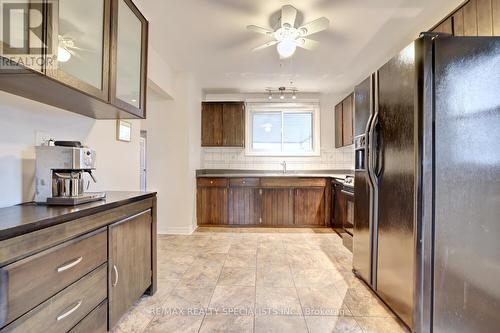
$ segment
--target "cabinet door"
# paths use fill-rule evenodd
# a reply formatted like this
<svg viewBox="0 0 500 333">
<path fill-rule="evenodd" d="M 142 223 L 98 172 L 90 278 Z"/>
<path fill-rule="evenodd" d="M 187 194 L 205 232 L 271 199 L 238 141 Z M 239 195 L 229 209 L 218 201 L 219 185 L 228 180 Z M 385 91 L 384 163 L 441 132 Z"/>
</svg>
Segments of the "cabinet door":
<svg viewBox="0 0 500 333">
<path fill-rule="evenodd" d="M 459 8 L 453 15 L 453 35 L 456 36 L 464 36 L 464 25 L 463 8 Z"/>
<path fill-rule="evenodd" d="M 342 185 L 337 185 L 337 184 L 333 186 L 335 187 L 333 201 L 334 199 L 334 210 L 333 214 L 334 220 L 333 227 L 336 228 L 343 228 L 346 208 L 345 209 L 346 204 L 344 195 L 342 192 Z"/>
<path fill-rule="evenodd" d="M 492 0 L 492 7 L 493 27 L 493 36 L 500 36 L 500 0 Z"/>
<path fill-rule="evenodd" d="M 110 0 L 60 0 L 49 2 L 51 15 L 47 32 L 48 39 L 51 44 L 54 56 L 51 61 L 47 61 L 46 75 L 50 76 L 72 87 L 108 102 L 109 94 L 108 86 L 109 72 L 109 60 Z"/>
<path fill-rule="evenodd" d="M 477 28 L 477 17 L 476 0 L 471 0 L 463 7 L 464 25 L 464 36 L 477 36 L 478 31 Z"/>
<path fill-rule="evenodd" d="M 110 261 L 109 268 L 109 302 L 110 326 L 113 327 L 124 313 L 135 303 L 152 283 L 152 252 L 151 248 L 152 244 L 152 223 L 151 209 L 142 213 L 114 224 L 109 227 L 109 257 Z"/>
<path fill-rule="evenodd" d="M 294 226 L 294 204 L 293 188 L 267 188 L 261 190 L 261 207 L 262 211 L 261 216 L 261 224 L 269 226 Z"/>
<path fill-rule="evenodd" d="M 438 26 L 434 29 L 434 32 L 438 32 L 451 34 L 453 33 L 452 20 L 452 19 L 453 18 L 449 17 Z"/>
<path fill-rule="evenodd" d="M 129 0 L 112 0 L 112 36 L 111 40 L 112 46 L 111 53 L 111 100 L 112 104 L 140 117 L 145 117 L 146 98 L 147 56 L 148 22 L 142 15 L 134 4 Z"/>
<path fill-rule="evenodd" d="M 228 214 L 229 224 L 234 225 L 255 225 L 260 223 L 260 199 L 259 188 L 235 187 L 229 189 L 229 212 Z"/>
<path fill-rule="evenodd" d="M 353 99 L 351 95 L 345 99 L 342 103 L 343 131 L 343 146 L 345 146 L 353 144 Z"/>
<path fill-rule="evenodd" d="M 335 106 L 335 147 L 338 148 L 343 146 L 343 120 L 342 103 L 339 103 L 339 104 Z"/>
<path fill-rule="evenodd" d="M 209 224 L 216 225 L 222 225 L 227 224 L 228 202 L 228 192 L 226 187 L 198 187 L 197 192 L 197 220 L 199 225 L 205 225 Z"/>
<path fill-rule="evenodd" d="M 204 102 L 202 105 L 202 135 L 202 147 L 211 147 L 221 146 L 223 142 L 223 104 L 221 103 Z"/>
<path fill-rule="evenodd" d="M 477 18 L 478 36 L 493 36 L 492 7 L 492 0 L 476 0 Z"/>
<path fill-rule="evenodd" d="M 326 225 L 325 216 L 325 188 L 299 188 L 295 189 L 294 208 L 294 221 L 295 225 L 313 225 L 322 226 Z"/>
<path fill-rule="evenodd" d="M 245 135 L 245 114 L 244 103 L 223 103 L 223 113 L 222 117 L 223 129 L 223 146 L 234 147 L 244 147 Z"/>
</svg>

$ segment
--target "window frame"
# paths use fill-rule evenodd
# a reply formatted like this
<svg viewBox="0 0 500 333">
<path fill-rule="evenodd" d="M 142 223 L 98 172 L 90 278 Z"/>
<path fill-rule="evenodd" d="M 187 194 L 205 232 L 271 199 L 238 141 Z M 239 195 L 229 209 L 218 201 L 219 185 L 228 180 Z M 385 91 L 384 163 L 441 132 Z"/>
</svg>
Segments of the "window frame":
<svg viewBox="0 0 500 333">
<path fill-rule="evenodd" d="M 318 102 L 275 103 L 266 103 L 258 102 L 248 103 L 247 101 L 246 110 L 246 117 L 245 136 L 247 144 L 245 148 L 245 156 L 259 156 L 282 157 L 303 157 L 320 156 L 320 110 Z M 283 118 L 284 113 L 312 113 L 312 151 L 308 152 L 296 152 L 298 153 L 280 151 L 280 152 L 253 150 L 253 114 L 258 113 L 272 113 L 277 112 L 281 113 L 282 121 L 282 129 L 284 125 Z M 281 136 L 281 148 L 283 151 L 283 130 Z"/>
</svg>

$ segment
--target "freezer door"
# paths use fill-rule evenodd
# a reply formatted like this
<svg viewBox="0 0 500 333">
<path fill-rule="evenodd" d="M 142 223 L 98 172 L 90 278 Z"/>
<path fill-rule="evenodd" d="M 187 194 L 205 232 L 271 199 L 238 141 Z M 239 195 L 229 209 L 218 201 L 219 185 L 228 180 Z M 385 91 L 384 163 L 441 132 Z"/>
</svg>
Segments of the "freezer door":
<svg viewBox="0 0 500 333">
<path fill-rule="evenodd" d="M 500 144 L 500 38 L 480 37 L 456 37 L 452 38 L 437 38 L 435 42 L 435 191 L 434 324 L 434 332 L 498 332 L 500 325 Z"/>
<path fill-rule="evenodd" d="M 372 283 L 371 277 L 372 267 L 372 227 L 371 227 L 373 204 L 373 191 L 371 181 L 368 172 L 368 130 L 371 118 L 373 114 L 373 77 L 371 76 L 355 87 L 354 95 L 355 113 L 355 149 L 356 159 L 355 182 L 354 222 L 353 243 L 353 268 L 356 274 L 368 284 Z"/>
<path fill-rule="evenodd" d="M 415 90 L 416 83 L 415 52 L 415 43 L 412 43 L 378 70 L 378 115 L 375 126 L 374 141 L 374 167 L 378 185 L 378 212 L 377 269 L 376 284 L 377 292 L 408 326 L 412 328 L 413 320 L 413 304 L 415 251 L 414 236 L 414 172 L 415 168 L 414 141 Z"/>
</svg>

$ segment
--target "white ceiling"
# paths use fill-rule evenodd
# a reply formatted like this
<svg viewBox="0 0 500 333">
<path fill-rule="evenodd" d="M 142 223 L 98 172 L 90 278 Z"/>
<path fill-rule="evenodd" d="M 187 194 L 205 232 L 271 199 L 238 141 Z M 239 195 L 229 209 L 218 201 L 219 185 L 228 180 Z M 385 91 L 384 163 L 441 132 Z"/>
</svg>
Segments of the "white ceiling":
<svg viewBox="0 0 500 333">
<path fill-rule="evenodd" d="M 155 49 L 175 70 L 190 72 L 198 78 L 202 88 L 209 91 L 230 90 L 249 92 L 259 92 L 268 87 L 288 86 L 292 80 L 294 86 L 303 91 L 338 93 L 347 92 L 366 75 L 381 65 L 400 49 L 412 41 L 421 31 L 429 28 L 460 4 L 461 0 L 246 0 L 136 0 L 150 22 L 150 41 Z M 318 49 L 311 51 L 299 49 L 290 60 L 280 60 L 274 47 L 257 52 L 251 52 L 252 48 L 269 41 L 268 37 L 247 31 L 246 26 L 250 24 L 270 27 L 278 17 L 281 5 L 290 4 L 297 8 L 301 14 L 297 19 L 304 23 L 325 15 L 330 21 L 330 29 L 310 37 L 321 42 Z"/>
</svg>

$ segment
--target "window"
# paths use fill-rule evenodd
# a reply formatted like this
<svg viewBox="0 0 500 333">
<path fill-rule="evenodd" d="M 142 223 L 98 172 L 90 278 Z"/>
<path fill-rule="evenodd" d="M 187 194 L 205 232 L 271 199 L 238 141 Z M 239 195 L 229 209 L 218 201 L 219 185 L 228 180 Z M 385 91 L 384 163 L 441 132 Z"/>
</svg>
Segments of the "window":
<svg viewBox="0 0 500 333">
<path fill-rule="evenodd" d="M 319 119 L 318 105 L 314 103 L 303 104 L 301 103 L 251 103 L 246 105 L 248 110 L 247 119 L 247 143 L 247 155 L 286 156 L 304 156 L 319 155 Z"/>
</svg>

